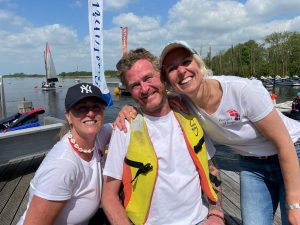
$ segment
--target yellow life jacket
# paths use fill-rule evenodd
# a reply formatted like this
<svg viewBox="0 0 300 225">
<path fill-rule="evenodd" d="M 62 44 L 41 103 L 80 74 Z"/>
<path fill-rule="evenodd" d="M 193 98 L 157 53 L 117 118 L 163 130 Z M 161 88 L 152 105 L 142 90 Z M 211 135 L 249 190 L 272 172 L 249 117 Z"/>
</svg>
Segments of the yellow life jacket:
<svg viewBox="0 0 300 225">
<path fill-rule="evenodd" d="M 144 224 L 147 219 L 157 176 L 158 166 L 158 162 L 156 154 L 148 133 L 146 123 L 141 115 L 138 115 L 132 123 L 130 129 L 131 129 L 130 140 L 123 166 L 123 176 L 122 180 L 124 188 L 124 200 L 123 202 L 128 218 L 136 225 Z M 209 179 L 208 161 L 206 148 L 204 141 L 203 131 L 196 118 L 178 113 L 174 112 L 183 132 L 185 141 L 189 152 L 199 174 L 202 189 L 206 195 L 211 201 L 216 202 L 217 200 L 217 196 Z"/>
</svg>

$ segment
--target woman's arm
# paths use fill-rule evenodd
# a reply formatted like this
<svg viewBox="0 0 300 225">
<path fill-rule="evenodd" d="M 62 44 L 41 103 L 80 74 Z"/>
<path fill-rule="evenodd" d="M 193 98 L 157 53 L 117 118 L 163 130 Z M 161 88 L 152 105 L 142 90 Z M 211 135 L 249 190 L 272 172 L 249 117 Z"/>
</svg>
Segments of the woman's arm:
<svg viewBox="0 0 300 225">
<path fill-rule="evenodd" d="M 295 148 L 287 129 L 281 118 L 275 109 L 273 109 L 272 112 L 262 119 L 254 123 L 258 129 L 263 135 L 274 143 L 277 148 L 279 160 L 283 177 L 286 193 L 286 203 L 289 204 L 300 203 L 300 174 L 299 163 Z M 300 209 L 294 209 L 292 210 L 288 210 L 288 214 L 289 220 L 291 224 L 300 224 Z"/>
<path fill-rule="evenodd" d="M 55 220 L 57 217 L 59 213 L 63 208 L 67 202 L 68 201 L 51 201 L 34 195 L 32 198 L 31 202 L 29 207 L 25 218 L 24 225 L 39 225 L 41 224 L 46 225 L 50 225 L 54 224 Z"/>
<path fill-rule="evenodd" d="M 127 132 L 127 129 L 125 124 L 125 120 L 130 121 L 136 117 L 138 112 L 136 108 L 134 106 L 130 105 L 126 105 L 122 107 L 122 108 L 119 112 L 117 117 L 113 123 L 113 126 L 114 128 L 117 127 L 122 131 Z"/>
</svg>

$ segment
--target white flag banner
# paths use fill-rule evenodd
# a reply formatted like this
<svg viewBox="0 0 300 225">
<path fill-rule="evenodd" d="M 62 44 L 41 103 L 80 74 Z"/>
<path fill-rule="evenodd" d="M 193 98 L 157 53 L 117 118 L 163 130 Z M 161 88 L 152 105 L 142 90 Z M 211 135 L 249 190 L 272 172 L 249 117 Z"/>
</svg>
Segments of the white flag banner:
<svg viewBox="0 0 300 225">
<path fill-rule="evenodd" d="M 113 103 L 106 81 L 104 73 L 103 58 L 103 0 L 89 0 L 88 3 L 89 25 L 90 44 L 91 52 L 92 73 L 93 79 L 93 84 L 99 87 L 105 98 L 105 99 L 110 107 Z"/>
</svg>

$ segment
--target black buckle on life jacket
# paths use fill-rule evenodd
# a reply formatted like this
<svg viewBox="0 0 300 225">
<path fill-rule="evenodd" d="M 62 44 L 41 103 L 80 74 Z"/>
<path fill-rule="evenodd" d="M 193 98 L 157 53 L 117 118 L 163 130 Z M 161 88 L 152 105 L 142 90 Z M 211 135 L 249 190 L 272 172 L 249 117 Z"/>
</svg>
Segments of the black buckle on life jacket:
<svg viewBox="0 0 300 225">
<path fill-rule="evenodd" d="M 202 137 L 199 141 L 195 147 L 194 145 L 194 150 L 197 155 L 199 151 L 200 152 L 202 148 L 202 146 L 204 143 L 204 136 L 202 136 Z"/>
<path fill-rule="evenodd" d="M 142 162 L 132 161 L 134 160 L 129 160 L 129 159 L 125 157 L 124 162 L 125 160 L 125 163 L 132 167 L 138 168 L 138 170 L 135 175 L 136 176 L 132 179 L 131 183 L 141 174 L 146 174 L 153 169 L 153 166 L 149 163 L 145 164 L 145 166 Z"/>
<path fill-rule="evenodd" d="M 212 183 L 214 183 L 216 187 L 219 187 L 221 184 L 222 183 L 221 180 L 219 180 L 217 176 L 210 174 L 209 175 L 210 179 Z"/>
</svg>

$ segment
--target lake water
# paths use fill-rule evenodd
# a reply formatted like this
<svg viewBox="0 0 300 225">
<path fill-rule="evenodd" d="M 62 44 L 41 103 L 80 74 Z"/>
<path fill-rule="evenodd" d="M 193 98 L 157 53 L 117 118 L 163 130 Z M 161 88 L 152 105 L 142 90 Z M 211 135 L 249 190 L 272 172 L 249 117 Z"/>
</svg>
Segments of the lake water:
<svg viewBox="0 0 300 225">
<path fill-rule="evenodd" d="M 52 116 L 57 118 L 64 119 L 64 99 L 68 88 L 76 83 L 74 78 L 65 78 L 62 87 L 57 87 L 56 90 L 50 91 L 44 91 L 41 89 L 41 85 L 45 78 L 3 78 L 6 107 L 7 116 L 17 113 L 17 104 L 25 99 L 28 101 L 32 101 L 34 108 L 45 108 L 45 113 L 41 116 Z M 105 122 L 113 122 L 122 106 L 128 103 L 134 103 L 133 99 L 129 96 L 115 96 L 113 91 L 115 87 L 117 87 L 119 80 L 116 78 L 108 78 L 107 80 L 109 88 L 113 97 L 114 105 L 105 110 Z M 233 152 L 228 148 L 224 146 L 217 146 L 217 149 L 222 149 L 222 151 L 217 151 L 217 160 L 221 169 L 235 170 L 239 167 L 237 161 L 238 155 Z M 279 103 L 285 101 L 292 100 L 296 93 L 300 91 L 300 87 L 281 87 L 277 86 L 274 91 L 278 96 L 277 102 Z M 92 78 L 80 78 L 81 82 L 92 82 Z"/>
<path fill-rule="evenodd" d="M 5 99 L 6 105 L 6 112 L 7 116 L 13 115 L 18 111 L 17 107 L 18 103 L 24 100 L 32 102 L 34 108 L 44 108 L 45 112 L 42 116 L 52 116 L 57 118 L 64 119 L 64 99 L 68 88 L 76 83 L 74 78 L 65 78 L 63 83 L 61 83 L 57 83 L 57 87 L 56 90 L 44 91 L 41 89 L 41 85 L 45 78 L 3 78 Z M 109 84 L 108 86 L 110 90 L 113 97 L 113 106 L 108 108 L 105 113 L 105 122 L 109 122 L 113 121 L 121 107 L 127 103 L 134 103 L 133 99 L 129 96 L 115 96 L 113 91 L 118 85 L 119 80 L 116 78 L 108 78 L 107 81 Z M 80 78 L 81 82 L 92 82 L 92 78 Z M 62 84 L 62 87 L 58 87 L 60 85 L 58 84 Z"/>
<path fill-rule="evenodd" d="M 58 83 L 56 90 L 50 91 L 45 91 L 41 90 L 41 84 L 44 80 L 44 78 L 3 78 L 7 117 L 16 113 L 17 113 L 17 104 L 25 99 L 28 101 L 32 101 L 34 108 L 44 108 L 45 112 L 42 116 L 51 116 L 59 118 L 64 120 L 64 99 L 68 88 L 76 83 L 74 78 L 65 78 L 63 83 L 63 87 L 58 87 Z M 127 103 L 132 103 L 134 102 L 132 98 L 127 96 L 115 96 L 113 91 L 119 81 L 119 78 L 107 78 L 108 85 L 112 95 L 114 103 L 112 107 L 109 107 L 106 111 L 105 121 L 110 123 L 114 119 L 118 112 L 121 107 Z M 300 87 L 282 87 L 276 86 L 275 91 L 278 96 L 277 102 L 281 102 L 290 100 L 300 91 Z M 80 78 L 81 82 L 92 82 L 92 78 Z"/>
</svg>

